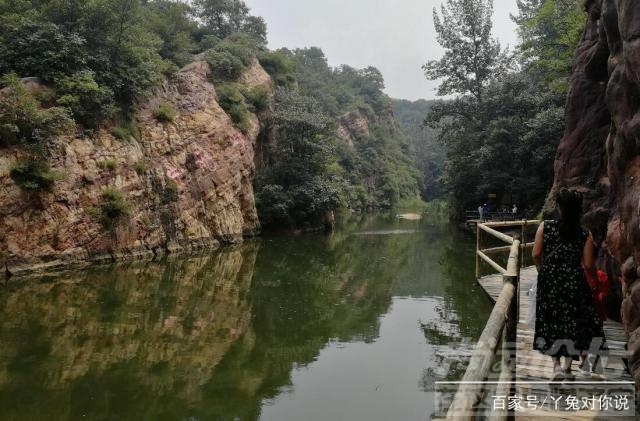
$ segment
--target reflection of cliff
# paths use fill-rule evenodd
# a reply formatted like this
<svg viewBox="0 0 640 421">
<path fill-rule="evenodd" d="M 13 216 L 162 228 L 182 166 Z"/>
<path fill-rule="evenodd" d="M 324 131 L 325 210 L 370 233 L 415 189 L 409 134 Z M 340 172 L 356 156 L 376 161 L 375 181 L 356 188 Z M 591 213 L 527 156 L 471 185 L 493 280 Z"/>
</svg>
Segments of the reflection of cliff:
<svg viewBox="0 0 640 421">
<path fill-rule="evenodd" d="M 335 341 L 375 342 L 379 337 L 380 317 L 389 311 L 393 295 L 444 296 L 439 318 L 451 321 L 448 332 L 441 323 L 435 333 L 444 344 L 448 337 L 471 336 L 490 305 L 483 295 L 463 301 L 459 297 L 469 297 L 467 281 L 473 260 L 442 249 L 460 240 L 442 227 L 427 228 L 398 222 L 395 217 L 352 217 L 331 237 L 312 235 L 263 239 L 259 254 L 248 245 L 245 249 L 183 261 L 101 269 L 0 291 L 0 406 L 2 419 L 39 420 L 41 414 L 59 414 L 55 419 L 124 420 L 152 419 L 235 420 L 258 420 L 262 404 L 290 386 L 294 369 L 314 362 L 324 347 Z M 384 235 L 390 228 L 407 229 L 411 234 Z M 455 376 L 457 368 L 452 366 L 449 375 Z"/>
<path fill-rule="evenodd" d="M 392 290 L 403 267 L 407 265 L 410 256 L 407 252 L 417 238 L 410 236 L 383 237 L 379 236 L 353 236 L 353 229 L 372 229 L 352 218 L 349 228 L 339 231 L 330 239 L 313 236 L 294 238 L 279 238 L 269 241 L 270 247 L 262 247 L 257 260 L 252 292 L 254 320 L 255 342 L 248 344 L 237 342 L 218 368 L 216 380 L 207 385 L 205 393 L 213 399 L 209 404 L 221 413 L 244 420 L 257 419 L 263 400 L 273 398 L 290 383 L 292 369 L 314 362 L 322 349 L 331 341 L 375 341 L 379 334 L 379 318 L 388 311 L 392 298 Z M 231 394 L 228 388 L 234 383 L 236 387 Z"/>
<path fill-rule="evenodd" d="M 0 402 L 5 416 L 15 411 L 20 414 L 20 419 L 27 419 L 28 407 L 39 408 L 53 406 L 64 413 L 86 405 L 90 412 L 113 414 L 111 406 L 119 406 L 118 399 L 141 400 L 137 405 L 150 405 L 143 397 L 154 396 L 157 404 L 164 407 L 163 396 L 187 402 L 201 401 L 201 386 L 211 378 L 218 364 L 233 343 L 244 334 L 250 337 L 251 308 L 247 298 L 257 251 L 253 250 L 233 251 L 165 264 L 152 264 L 96 270 L 84 273 L 80 281 L 76 276 L 44 283 L 31 283 L 18 289 L 0 294 L 0 336 L 3 350 L 0 356 Z M 55 396 L 66 396 L 103 400 L 99 402 L 67 402 L 69 408 Z M 121 409 L 127 414 L 131 407 Z"/>
</svg>

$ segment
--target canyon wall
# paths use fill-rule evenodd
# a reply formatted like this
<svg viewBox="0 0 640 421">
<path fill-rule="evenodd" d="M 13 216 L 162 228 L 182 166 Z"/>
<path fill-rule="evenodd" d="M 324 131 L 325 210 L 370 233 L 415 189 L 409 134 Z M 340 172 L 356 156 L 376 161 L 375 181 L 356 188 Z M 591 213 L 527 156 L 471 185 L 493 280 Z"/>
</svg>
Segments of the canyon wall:
<svg viewBox="0 0 640 421">
<path fill-rule="evenodd" d="M 587 212 L 585 216 L 585 223 L 600 245 L 599 265 L 606 269 L 614 285 L 610 300 L 611 317 L 621 317 L 629 337 L 629 363 L 636 382 L 640 385 L 640 286 L 637 262 L 640 262 L 640 3 L 633 0 L 588 0 L 585 6 L 589 17 L 583 37 L 576 54 L 570 92 L 567 105 L 566 130 L 558 150 L 555 162 L 555 182 L 552 193 L 564 186 L 577 188 L 585 192 Z M 555 206 L 551 198 L 546 207 L 548 211 Z M 623 303 L 621 308 L 615 306 L 615 301 Z"/>
<path fill-rule="evenodd" d="M 215 87 L 209 81 L 209 64 L 198 59 L 164 82 L 138 110 L 139 136 L 119 141 L 106 126 L 91 138 L 59 137 L 48 147 L 47 160 L 51 168 L 62 176 L 51 192 L 25 193 L 10 178 L 11 167 L 27 153 L 21 149 L 5 149 L 0 154 L 0 262 L 13 274 L 24 268 L 52 267 L 93 260 L 117 260 L 240 242 L 242 237 L 256 234 L 259 229 L 252 184 L 254 173 L 254 146 L 260 134 L 260 121 L 251 113 L 249 130 L 240 131 L 217 102 Z M 128 215 L 107 230 L 96 216 L 107 189 L 121 191 L 130 209 Z M 273 82 L 255 59 L 239 81 L 246 88 L 267 87 L 273 94 Z M 161 122 L 153 115 L 160 106 L 170 107 L 176 115 L 170 121 Z"/>
</svg>

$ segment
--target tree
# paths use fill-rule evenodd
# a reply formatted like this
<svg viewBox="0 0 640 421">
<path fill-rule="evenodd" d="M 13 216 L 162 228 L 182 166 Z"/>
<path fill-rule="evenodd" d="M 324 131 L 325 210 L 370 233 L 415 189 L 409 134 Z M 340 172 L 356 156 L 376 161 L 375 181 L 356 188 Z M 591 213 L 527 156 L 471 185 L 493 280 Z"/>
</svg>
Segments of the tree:
<svg viewBox="0 0 640 421">
<path fill-rule="evenodd" d="M 553 156 L 564 128 L 564 105 L 571 68 L 571 56 L 582 29 L 584 17 L 575 0 L 518 0 L 519 14 L 514 17 L 522 41 L 518 48 L 519 70 L 502 71 L 510 68 L 503 52 L 498 52 L 497 43 L 490 41 L 490 2 L 449 1 L 442 9 L 442 18 L 436 15 L 435 20 L 440 42 L 447 52 L 441 61 L 432 63 L 427 72 L 444 78 L 440 93 L 459 94 L 455 99 L 434 103 L 424 123 L 439 131 L 438 139 L 445 145 L 447 157 L 443 179 L 451 194 L 452 208 L 459 218 L 465 209 L 475 208 L 479 202 L 486 202 L 488 192 L 497 194 L 496 206 L 514 202 L 529 215 L 536 215 L 541 208 L 553 180 Z M 479 59 L 479 63 L 488 65 L 485 70 L 476 73 L 473 47 L 486 45 L 485 51 L 493 51 L 498 59 L 492 62 Z M 472 42 L 479 26 L 483 28 L 481 37 Z"/>
<path fill-rule="evenodd" d="M 66 32 L 56 24 L 38 22 L 28 19 L 18 19 L 6 23 L 0 36 L 0 75 L 13 71 L 24 77 L 36 76 L 47 82 L 51 82 L 56 76 L 69 74 L 86 67 L 88 58 L 86 50 L 86 40 L 77 34 Z"/>
<path fill-rule="evenodd" d="M 586 16 L 578 0 L 518 0 L 519 15 L 511 17 L 518 25 L 518 31 L 521 41 L 518 50 L 521 62 L 531 73 L 535 73 L 549 84 L 550 88 L 562 95 L 566 95 L 569 85 L 569 77 L 571 73 L 574 52 L 581 37 Z"/>
<path fill-rule="evenodd" d="M 187 4 L 178 1 L 166 0 L 156 0 L 149 3 L 147 8 L 146 25 L 150 31 L 158 35 L 162 41 L 162 46 L 159 52 L 162 58 L 170 60 L 181 66 L 189 62 L 191 58 L 191 53 L 195 48 L 195 44 L 192 37 L 197 29 L 197 24 L 192 17 L 193 9 Z"/>
<path fill-rule="evenodd" d="M 198 16 L 203 20 L 206 27 L 212 34 L 220 39 L 223 39 L 237 32 L 243 32 L 249 34 L 262 44 L 266 46 L 266 25 L 263 19 L 259 17 L 254 17 L 249 14 L 249 9 L 242 0 L 195 0 L 194 5 Z"/>
<path fill-rule="evenodd" d="M 439 60 L 433 60 L 426 63 L 423 68 L 427 77 L 432 80 L 442 79 L 437 94 L 443 96 L 453 94 L 471 94 L 480 102 L 487 85 L 505 72 L 508 62 L 507 51 L 502 50 L 498 41 L 491 36 L 492 26 L 493 0 L 447 0 L 446 4 L 441 5 L 441 17 L 434 8 L 433 14 L 435 29 L 438 35 L 437 41 L 445 50 L 444 56 Z"/>
<path fill-rule="evenodd" d="M 276 135 L 276 143 L 271 152 L 273 156 L 273 164 L 261 172 L 256 179 L 257 206 L 262 222 L 265 226 L 282 226 L 295 227 L 309 224 L 318 225 L 325 213 L 335 210 L 341 203 L 339 183 L 327 170 L 328 165 L 335 157 L 332 135 L 333 129 L 330 118 L 321 110 L 319 103 L 312 98 L 300 95 L 298 92 L 279 89 L 276 98 L 276 104 L 272 122 Z"/>
</svg>

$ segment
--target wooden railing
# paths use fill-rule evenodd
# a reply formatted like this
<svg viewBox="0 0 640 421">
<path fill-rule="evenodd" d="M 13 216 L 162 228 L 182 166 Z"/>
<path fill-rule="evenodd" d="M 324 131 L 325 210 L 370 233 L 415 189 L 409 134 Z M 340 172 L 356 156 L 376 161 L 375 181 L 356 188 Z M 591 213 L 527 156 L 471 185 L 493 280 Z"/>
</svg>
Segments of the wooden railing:
<svg viewBox="0 0 640 421">
<path fill-rule="evenodd" d="M 487 214 L 483 215 L 487 221 L 512 221 L 516 219 L 516 216 L 510 211 L 494 211 Z M 473 221 L 477 221 L 480 219 L 480 215 L 479 211 L 475 210 L 465 211 L 465 219 L 467 223 Z"/>
<path fill-rule="evenodd" d="M 479 278 L 481 261 L 485 262 L 503 276 L 503 288 L 475 348 L 464 376 L 447 414 L 447 419 L 456 420 L 472 420 L 476 416 L 474 409 L 483 393 L 484 385 L 496 356 L 498 345 L 502 340 L 502 356 L 500 377 L 495 395 L 508 396 L 512 394 L 513 380 L 515 376 L 517 327 L 519 315 L 518 291 L 519 287 L 520 269 L 523 263 L 524 250 L 532 246 L 532 243 L 526 243 L 526 226 L 538 225 L 539 221 L 513 221 L 507 222 L 482 223 L 477 226 L 476 274 Z M 482 248 L 482 232 L 509 244 L 503 247 Z M 506 267 L 503 267 L 489 256 L 506 251 L 510 252 Z M 491 420 L 506 420 L 514 415 L 505 409 L 504 411 L 493 411 L 490 415 Z M 499 228 L 520 228 L 518 235 L 511 236 L 497 230 Z"/>
</svg>

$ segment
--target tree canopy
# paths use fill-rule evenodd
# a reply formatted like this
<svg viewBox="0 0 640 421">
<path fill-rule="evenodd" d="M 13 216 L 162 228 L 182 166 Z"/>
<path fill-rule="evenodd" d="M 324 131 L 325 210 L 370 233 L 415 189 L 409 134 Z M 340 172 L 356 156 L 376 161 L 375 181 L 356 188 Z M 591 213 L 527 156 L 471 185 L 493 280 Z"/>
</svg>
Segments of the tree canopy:
<svg viewBox="0 0 640 421">
<path fill-rule="evenodd" d="M 438 140 L 445 146 L 447 158 L 442 179 L 449 192 L 455 215 L 461 217 L 465 209 L 475 209 L 479 203 L 490 202 L 493 209 L 517 203 L 529 215 L 536 215 L 541 208 L 553 178 L 553 156 L 564 129 L 564 106 L 572 64 L 572 56 L 586 19 L 576 0 L 518 0 L 519 13 L 514 17 L 521 40 L 512 59 L 491 37 L 492 1 L 449 0 L 441 7 L 441 16 L 434 10 L 438 41 L 445 49 L 444 57 L 425 66 L 427 77 L 442 79 L 439 95 L 457 94 L 453 99 L 433 103 L 424 123 L 438 132 Z"/>
</svg>

